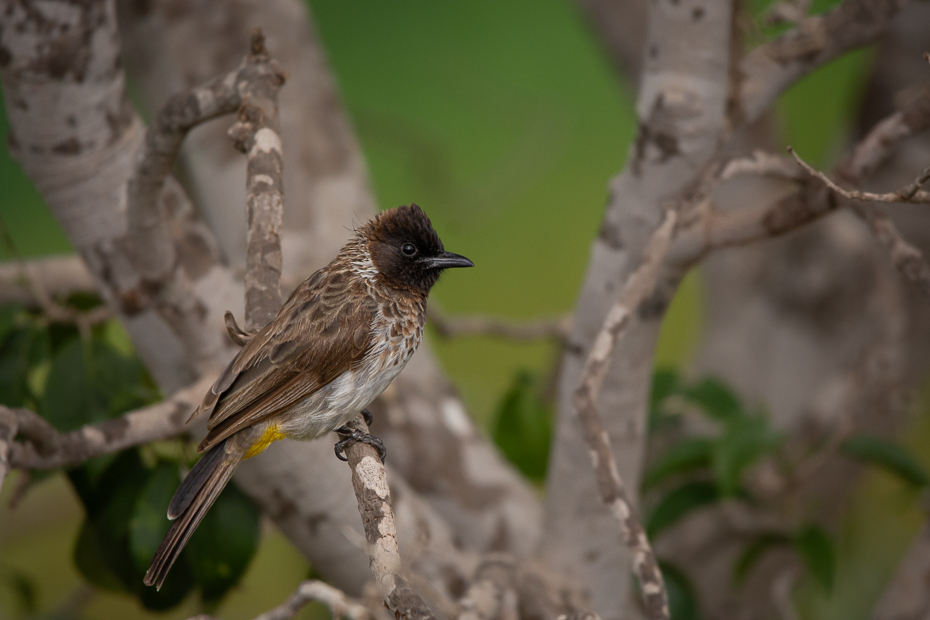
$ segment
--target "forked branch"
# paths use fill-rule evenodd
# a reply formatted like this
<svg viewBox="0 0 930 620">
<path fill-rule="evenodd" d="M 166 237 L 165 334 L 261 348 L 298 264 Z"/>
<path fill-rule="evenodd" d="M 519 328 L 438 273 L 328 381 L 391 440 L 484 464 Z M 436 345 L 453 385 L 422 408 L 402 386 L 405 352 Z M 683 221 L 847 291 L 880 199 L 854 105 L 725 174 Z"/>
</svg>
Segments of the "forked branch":
<svg viewBox="0 0 930 620">
<path fill-rule="evenodd" d="M 598 393 L 604 381 L 615 346 L 623 335 L 635 311 L 653 292 L 673 236 L 677 219 L 677 211 L 669 210 L 660 226 L 653 234 L 644 251 L 641 265 L 627 280 L 617 301 L 609 311 L 583 368 L 579 385 L 574 394 L 574 404 L 580 420 L 585 440 L 589 447 L 601 498 L 618 521 L 624 541 L 630 548 L 633 560 L 633 571 L 639 581 L 647 614 L 650 620 L 669 619 L 667 592 L 655 556 L 621 478 L 611 446 L 596 406 Z"/>
<path fill-rule="evenodd" d="M 372 616 L 367 608 L 362 604 L 347 597 L 344 592 L 318 580 L 306 580 L 301 583 L 293 594 L 283 603 L 277 607 L 256 617 L 255 620 L 288 620 L 294 617 L 310 602 L 319 602 L 326 606 L 330 611 L 333 620 L 344 618 L 351 620 L 370 620 Z M 189 620 L 216 620 L 211 616 L 200 615 L 189 618 Z"/>
<path fill-rule="evenodd" d="M 204 378 L 159 403 L 127 413 L 118 418 L 93 425 L 88 425 L 67 433 L 60 433 L 39 415 L 31 411 L 0 406 L 0 426 L 14 426 L 20 439 L 11 443 L 9 449 L 9 465 L 14 468 L 29 470 L 36 469 L 52 469 L 79 465 L 91 458 L 112 453 L 142 444 L 169 439 L 183 432 L 187 419 L 212 383 Z M 0 431 L 0 445 L 4 441 Z"/>
</svg>

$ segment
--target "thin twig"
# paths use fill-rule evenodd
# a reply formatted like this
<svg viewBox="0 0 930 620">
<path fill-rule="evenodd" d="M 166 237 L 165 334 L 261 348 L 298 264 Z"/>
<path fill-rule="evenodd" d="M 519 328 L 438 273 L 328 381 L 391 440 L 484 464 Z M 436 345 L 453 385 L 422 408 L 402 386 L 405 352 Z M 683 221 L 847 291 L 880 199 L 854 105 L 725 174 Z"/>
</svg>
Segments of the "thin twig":
<svg viewBox="0 0 930 620">
<path fill-rule="evenodd" d="M 811 175 L 821 181 L 834 192 L 850 200 L 870 202 L 895 203 L 903 202 L 924 203 L 930 203 L 930 192 L 921 191 L 920 189 L 930 178 L 930 167 L 925 168 L 912 183 L 899 190 L 881 194 L 856 190 L 846 190 L 839 186 L 826 175 L 812 167 L 806 162 L 789 146 L 787 150 L 799 165 Z"/>
<path fill-rule="evenodd" d="M 930 267 L 919 249 L 905 240 L 889 216 L 870 202 L 896 203 L 901 202 L 930 202 L 930 193 L 919 190 L 930 178 L 930 167 L 923 170 L 914 182 L 895 192 L 880 194 L 842 189 L 826 175 L 806 163 L 792 148 L 787 148 L 799 165 L 815 178 L 821 181 L 834 192 L 849 201 L 848 206 L 867 223 L 876 238 L 889 255 L 894 265 L 924 294 L 930 296 Z M 848 163 L 839 170 L 849 170 L 854 179 L 859 171 L 852 163 Z M 858 154 L 855 150 L 853 158 Z"/>
<path fill-rule="evenodd" d="M 0 264 L 0 304 L 11 303 L 19 303 L 32 308 L 40 308 L 39 301 L 34 294 L 33 283 L 53 297 L 64 297 L 77 292 L 98 294 L 95 284 L 83 260 L 78 255 L 70 255 L 6 261 Z M 28 277 L 23 274 L 23 265 Z"/>
<path fill-rule="evenodd" d="M 493 336 L 513 341 L 533 341 L 543 339 L 553 339 L 561 342 L 567 338 L 572 318 L 568 316 L 519 323 L 490 317 L 476 316 L 449 317 L 432 303 L 428 310 L 430 324 L 441 338 L 450 339 L 466 336 Z"/>
<path fill-rule="evenodd" d="M 285 74 L 267 52 L 261 30 L 257 28 L 252 33 L 251 53 L 246 60 L 246 72 L 250 75 L 241 88 L 242 99 L 237 121 L 228 132 L 237 149 L 247 154 L 248 160 L 246 177 L 248 235 L 245 279 L 246 289 L 246 330 L 257 331 L 272 320 L 281 304 L 280 279 L 282 270 L 281 231 L 284 204 L 283 189 L 283 152 L 279 127 L 277 94 L 285 79 Z"/>
<path fill-rule="evenodd" d="M 11 444 L 9 461 L 12 467 L 23 469 L 50 469 L 78 465 L 93 457 L 108 454 L 134 446 L 173 437 L 184 431 L 184 427 L 190 413 L 200 401 L 203 394 L 213 382 L 203 379 L 177 392 L 169 398 L 156 404 L 130 412 L 118 418 L 97 424 L 85 426 L 68 433 L 60 433 L 36 413 L 23 409 L 13 409 L 0 406 L 0 420 L 14 416 L 21 440 Z"/>
<path fill-rule="evenodd" d="M 287 620 L 297 615 L 302 608 L 312 601 L 319 602 L 325 605 L 330 611 L 333 619 L 344 618 L 351 620 L 368 620 L 372 616 L 364 605 L 352 600 L 341 591 L 325 583 L 315 580 L 307 580 L 302 582 L 288 600 L 278 607 L 258 616 L 255 620 Z"/>
<path fill-rule="evenodd" d="M 712 251 L 730 247 L 743 246 L 764 239 L 774 238 L 802 227 L 844 206 L 855 206 L 888 217 L 867 203 L 843 200 L 841 195 L 826 191 L 820 181 L 815 185 L 805 179 L 815 178 L 808 174 L 801 180 L 802 186 L 799 191 L 782 198 L 773 204 L 764 202 L 750 207 L 725 211 L 718 211 L 709 199 L 700 206 L 701 216 L 682 223 L 671 252 L 675 263 L 685 265 L 693 264 Z M 837 176 L 851 183 L 858 183 L 888 159 L 902 140 L 923 130 L 930 126 L 930 89 L 921 88 L 912 92 L 907 101 L 899 110 L 878 122 L 837 168 Z M 902 238 L 903 247 L 911 247 Z M 739 163 L 736 169 L 750 164 Z"/>
<path fill-rule="evenodd" d="M 240 346 L 245 346 L 254 335 L 254 333 L 246 331 L 239 327 L 232 312 L 227 310 L 224 316 L 226 328 L 231 340 Z"/>
<path fill-rule="evenodd" d="M 3 484 L 11 468 L 11 455 L 14 438 L 17 434 L 18 430 L 18 420 L 16 414 L 5 408 L 0 408 L 0 491 L 2 491 Z"/>
<path fill-rule="evenodd" d="M 147 129 L 144 143 L 137 157 L 137 162 L 127 186 L 128 253 L 139 280 L 127 295 L 131 298 L 134 312 L 138 312 L 150 304 L 183 340 L 189 343 L 198 367 L 205 369 L 223 345 L 218 334 L 204 328 L 200 318 L 204 313 L 186 271 L 180 267 L 173 240 L 160 200 L 172 166 L 177 157 L 183 140 L 192 128 L 213 118 L 250 108 L 248 102 L 255 92 L 262 92 L 269 81 L 283 82 L 283 73 L 260 45 L 260 50 L 253 37 L 252 52 L 235 71 L 218 76 L 187 92 L 173 96 L 159 113 L 154 123 Z M 280 272 L 280 249 L 278 245 L 276 268 L 273 254 L 264 256 L 270 266 Z M 259 140 L 257 150 L 280 150 L 280 144 L 267 146 L 269 140 Z M 262 305 L 262 314 L 269 311 L 266 305 Z M 276 121 L 276 107 L 270 116 Z M 270 311 L 272 316 L 277 309 L 276 303 Z"/>
<path fill-rule="evenodd" d="M 107 306 L 99 306 L 86 311 L 81 311 L 58 303 L 45 288 L 40 280 L 32 271 L 33 265 L 24 259 L 13 240 L 4 220 L 0 217 L 0 238 L 8 252 L 13 258 L 14 267 L 18 281 L 24 283 L 32 299 L 41 311 L 43 316 L 47 321 L 72 324 L 77 325 L 82 334 L 88 332 L 90 328 L 106 321 L 112 316 Z"/>
<path fill-rule="evenodd" d="M 346 453 L 352 474 L 352 483 L 355 492 L 368 546 L 371 572 L 382 596 L 385 606 L 398 618 L 419 619 L 428 620 L 436 617 L 422 599 L 401 576 L 402 570 L 392 503 L 384 466 L 374 448 L 358 441 L 347 448 Z M 360 414 L 347 425 L 366 433 L 368 429 Z"/>
<path fill-rule="evenodd" d="M 793 164 L 786 158 L 759 150 L 755 150 L 751 157 L 731 160 L 724 167 L 720 174 L 720 181 L 726 181 L 738 176 L 752 174 L 762 176 L 796 180 L 800 179 L 801 175 Z"/>
<path fill-rule="evenodd" d="M 632 315 L 643 301 L 651 295 L 670 245 L 677 219 L 677 212 L 669 209 L 662 223 L 651 237 L 644 251 L 641 264 L 625 283 L 618 300 L 608 313 L 583 368 L 580 382 L 574 393 L 574 402 L 591 455 L 601 497 L 619 522 L 622 534 L 633 555 L 633 571 L 639 580 L 647 615 L 652 620 L 669 619 L 667 592 L 655 557 L 643 528 L 633 508 L 618 470 L 609 439 L 596 407 L 598 393 L 605 378 L 614 348 L 623 335 Z"/>
<path fill-rule="evenodd" d="M 170 232 L 159 204 L 159 198 L 164 184 L 179 153 L 183 140 L 191 129 L 209 120 L 236 112 L 242 104 L 241 90 L 252 76 L 246 59 L 236 70 L 216 77 L 183 93 L 172 96 L 161 109 L 150 127 L 146 130 L 145 141 L 137 157 L 137 162 L 127 186 L 127 213 L 131 253 L 139 271 L 151 280 L 162 282 L 168 279 L 175 270 L 175 254 Z"/>
</svg>

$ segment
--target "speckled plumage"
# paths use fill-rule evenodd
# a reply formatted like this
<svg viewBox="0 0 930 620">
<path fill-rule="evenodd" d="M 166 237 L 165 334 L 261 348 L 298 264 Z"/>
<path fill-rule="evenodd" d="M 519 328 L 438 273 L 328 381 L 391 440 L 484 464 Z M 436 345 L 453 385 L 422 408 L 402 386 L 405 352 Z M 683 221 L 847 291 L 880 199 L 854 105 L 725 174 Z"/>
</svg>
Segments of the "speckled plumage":
<svg viewBox="0 0 930 620">
<path fill-rule="evenodd" d="M 426 291 L 393 289 L 382 280 L 372 261 L 365 236 L 358 234 L 339 254 L 335 260 L 302 283 L 287 300 L 274 321 L 256 334 L 224 371 L 193 416 L 209 411 L 208 434 L 198 448 L 206 451 L 239 430 L 259 424 L 276 424 L 282 436 L 311 440 L 343 425 L 378 396 L 403 368 L 419 344 L 426 321 Z"/>
<path fill-rule="evenodd" d="M 242 459 L 264 450 L 272 442 L 279 438 L 313 439 L 339 428 L 372 402 L 402 370 L 422 340 L 428 293 L 444 268 L 473 266 L 468 259 L 445 251 L 426 214 L 415 205 L 388 210 L 359 228 L 332 262 L 312 275 L 295 289 L 271 322 L 252 337 L 223 371 L 192 416 L 208 414 L 208 432 L 198 448 L 206 453 L 183 482 L 169 505 L 169 518 L 176 520 L 164 539 L 145 578 L 145 584 L 160 586 L 180 551 Z"/>
</svg>

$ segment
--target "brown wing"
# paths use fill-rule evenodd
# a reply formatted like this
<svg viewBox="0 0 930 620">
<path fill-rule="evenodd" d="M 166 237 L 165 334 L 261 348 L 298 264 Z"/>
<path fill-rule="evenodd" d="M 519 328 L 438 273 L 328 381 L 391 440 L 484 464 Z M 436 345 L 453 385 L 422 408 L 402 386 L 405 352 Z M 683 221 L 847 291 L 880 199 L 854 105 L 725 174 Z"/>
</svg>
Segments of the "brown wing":
<svg viewBox="0 0 930 620">
<path fill-rule="evenodd" d="M 306 398 L 361 361 L 370 347 L 372 322 L 377 312 L 377 304 L 367 293 L 363 284 L 342 271 L 328 267 L 317 272 L 298 287 L 282 307 L 275 319 L 252 338 L 222 373 L 194 415 L 209 412 L 208 433 L 197 449 L 203 452 L 238 431 L 258 423 Z"/>
</svg>

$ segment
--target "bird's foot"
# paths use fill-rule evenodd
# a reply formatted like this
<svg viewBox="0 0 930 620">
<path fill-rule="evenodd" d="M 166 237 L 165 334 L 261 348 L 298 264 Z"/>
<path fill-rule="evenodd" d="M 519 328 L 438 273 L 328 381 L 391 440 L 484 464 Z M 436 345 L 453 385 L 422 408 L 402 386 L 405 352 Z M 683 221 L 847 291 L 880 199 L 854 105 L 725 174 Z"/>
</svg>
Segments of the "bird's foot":
<svg viewBox="0 0 930 620">
<path fill-rule="evenodd" d="M 334 430 L 343 438 L 335 444 L 334 451 L 337 457 L 344 462 L 349 459 L 345 454 L 345 448 L 357 442 L 368 444 L 377 450 L 380 460 L 384 463 L 386 455 L 386 449 L 382 441 L 378 437 L 346 426 L 342 426 Z"/>
<path fill-rule="evenodd" d="M 371 412 L 366 408 L 361 411 L 361 413 L 366 423 L 370 427 L 373 422 L 373 416 Z"/>
</svg>

